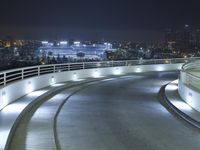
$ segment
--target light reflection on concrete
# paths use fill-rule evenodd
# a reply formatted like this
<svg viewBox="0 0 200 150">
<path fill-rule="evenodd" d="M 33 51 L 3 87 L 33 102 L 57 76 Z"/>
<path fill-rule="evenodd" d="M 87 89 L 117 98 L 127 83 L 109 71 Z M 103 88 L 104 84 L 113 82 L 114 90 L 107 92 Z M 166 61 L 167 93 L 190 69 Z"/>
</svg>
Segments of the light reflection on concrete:
<svg viewBox="0 0 200 150">
<path fill-rule="evenodd" d="M 0 149 L 3 149 L 7 140 L 7 138 L 4 138 L 8 136 L 9 130 L 5 130 L 7 129 L 3 130 L 0 130 Z"/>
<path fill-rule="evenodd" d="M 64 83 L 59 83 L 51 85 L 53 87 L 57 87 L 65 85 Z"/>
<path fill-rule="evenodd" d="M 28 93 L 28 97 L 36 97 L 40 96 L 48 91 L 46 90 L 42 90 L 38 91 L 35 91 L 29 94 Z"/>
<path fill-rule="evenodd" d="M 191 105 L 190 107 L 187 103 L 180 101 L 173 101 L 172 104 L 176 107 L 181 110 L 185 110 L 188 111 L 192 110 Z"/>
<path fill-rule="evenodd" d="M 27 105 L 28 104 L 20 103 L 15 103 L 11 104 L 4 108 L 1 112 L 4 114 L 11 114 L 20 113 Z"/>
<path fill-rule="evenodd" d="M 178 89 L 178 86 L 175 84 L 169 84 L 168 86 L 168 90 L 172 90 L 173 91 Z"/>
</svg>

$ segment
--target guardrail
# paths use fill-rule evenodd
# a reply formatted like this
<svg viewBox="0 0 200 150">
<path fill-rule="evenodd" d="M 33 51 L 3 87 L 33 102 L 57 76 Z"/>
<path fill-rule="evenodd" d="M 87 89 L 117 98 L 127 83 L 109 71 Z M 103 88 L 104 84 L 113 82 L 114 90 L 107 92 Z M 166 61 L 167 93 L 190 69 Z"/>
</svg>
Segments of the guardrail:
<svg viewBox="0 0 200 150">
<path fill-rule="evenodd" d="M 142 65 L 159 64 L 163 64 L 182 63 L 186 63 L 186 62 L 195 60 L 200 59 L 199 57 L 195 57 L 195 58 L 186 58 L 166 59 L 159 59 L 141 60 L 137 60 L 117 61 L 111 61 L 91 62 L 87 62 L 73 63 L 59 64 L 45 65 L 29 67 L 16 69 L 0 72 L 0 86 L 4 86 L 10 83 L 18 80 L 22 80 L 28 78 L 36 76 L 44 75 L 45 74 L 62 72 L 67 71 L 79 70 L 97 68 L 117 67 L 124 66 L 129 66 Z"/>
</svg>

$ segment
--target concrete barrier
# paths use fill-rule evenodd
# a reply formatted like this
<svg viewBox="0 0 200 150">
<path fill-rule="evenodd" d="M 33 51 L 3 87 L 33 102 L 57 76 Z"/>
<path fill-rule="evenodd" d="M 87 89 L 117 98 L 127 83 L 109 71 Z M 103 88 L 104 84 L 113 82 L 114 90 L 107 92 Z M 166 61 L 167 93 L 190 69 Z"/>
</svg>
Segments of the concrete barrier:
<svg viewBox="0 0 200 150">
<path fill-rule="evenodd" d="M 19 98 L 31 92 L 48 86 L 56 83 L 68 81 L 72 80 L 75 81 L 77 80 L 91 77 L 96 78 L 103 76 L 116 75 L 120 75 L 130 73 L 136 73 L 154 71 L 165 71 L 176 70 L 180 70 L 183 64 L 184 63 L 179 63 L 175 64 L 163 64 L 145 65 L 131 66 L 115 67 L 103 68 L 87 69 L 71 71 L 60 72 L 47 74 L 34 77 L 32 77 L 14 82 L 8 84 L 0 89 L 0 110 L 2 109 L 9 104 L 13 102 Z"/>
</svg>

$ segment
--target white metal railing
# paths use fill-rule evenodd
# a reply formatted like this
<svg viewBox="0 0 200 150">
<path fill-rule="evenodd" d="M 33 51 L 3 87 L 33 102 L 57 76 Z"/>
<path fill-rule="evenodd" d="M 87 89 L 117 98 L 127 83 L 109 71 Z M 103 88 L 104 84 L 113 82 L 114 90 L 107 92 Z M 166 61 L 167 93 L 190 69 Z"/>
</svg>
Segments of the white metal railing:
<svg viewBox="0 0 200 150">
<path fill-rule="evenodd" d="M 79 70 L 97 68 L 105 68 L 110 67 L 127 66 L 143 65 L 158 64 L 164 64 L 181 63 L 185 63 L 189 61 L 198 60 L 200 60 L 199 56 L 195 58 L 186 58 L 164 59 L 159 59 L 141 60 L 137 60 L 117 61 L 111 61 L 91 62 L 85 62 L 75 63 L 57 64 L 45 65 L 29 67 L 16 69 L 0 72 L 0 86 L 7 85 L 7 84 L 15 81 L 24 79 L 36 76 L 44 75 L 45 74 L 62 72 L 67 71 Z"/>
</svg>

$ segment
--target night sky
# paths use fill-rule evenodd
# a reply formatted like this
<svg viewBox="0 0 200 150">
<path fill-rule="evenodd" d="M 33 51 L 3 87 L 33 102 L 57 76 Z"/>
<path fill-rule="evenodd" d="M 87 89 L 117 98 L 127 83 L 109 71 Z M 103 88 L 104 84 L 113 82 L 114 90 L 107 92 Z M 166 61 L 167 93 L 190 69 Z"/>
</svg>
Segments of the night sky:
<svg viewBox="0 0 200 150">
<path fill-rule="evenodd" d="M 182 28 L 186 23 L 194 27 L 200 27 L 200 4 L 199 0 L 125 0 L 1 0 L 0 17 L 0 38 L 9 35 L 20 38 L 39 39 L 52 39 L 73 38 L 83 40 L 87 40 L 91 39 L 98 40 L 104 38 L 107 40 L 148 40 L 153 39 L 153 40 L 162 38 L 165 29 L 170 28 Z"/>
</svg>

